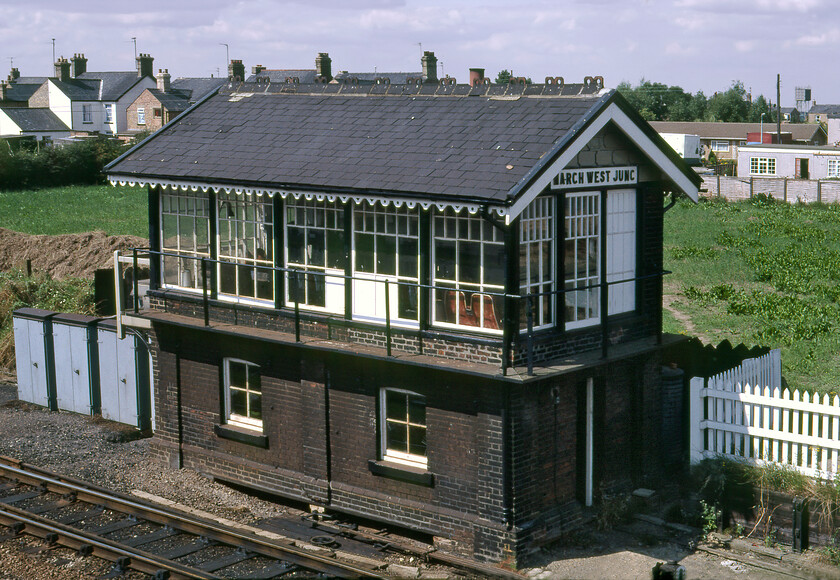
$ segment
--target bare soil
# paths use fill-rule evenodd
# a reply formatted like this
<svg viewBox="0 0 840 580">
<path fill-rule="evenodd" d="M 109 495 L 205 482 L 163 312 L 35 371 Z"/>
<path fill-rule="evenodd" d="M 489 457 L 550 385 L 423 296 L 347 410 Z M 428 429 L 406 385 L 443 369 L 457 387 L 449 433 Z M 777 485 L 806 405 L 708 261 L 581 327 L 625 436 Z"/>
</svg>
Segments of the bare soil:
<svg viewBox="0 0 840 580">
<path fill-rule="evenodd" d="M 48 235 L 31 235 L 0 228 L 0 271 L 7 271 L 16 268 L 25 268 L 26 260 L 31 260 L 33 272 L 45 272 L 55 279 L 70 277 L 92 278 L 96 269 L 109 267 L 113 262 L 114 250 L 136 247 L 145 247 L 149 244 L 146 239 L 134 236 L 109 236 L 100 231 L 52 236 Z"/>
</svg>

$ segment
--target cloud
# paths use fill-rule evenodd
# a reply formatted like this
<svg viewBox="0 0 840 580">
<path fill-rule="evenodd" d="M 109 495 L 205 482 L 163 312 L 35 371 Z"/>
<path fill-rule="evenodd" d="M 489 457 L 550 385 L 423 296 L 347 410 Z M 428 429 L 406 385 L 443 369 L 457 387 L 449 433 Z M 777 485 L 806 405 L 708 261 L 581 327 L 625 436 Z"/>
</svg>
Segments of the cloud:
<svg viewBox="0 0 840 580">
<path fill-rule="evenodd" d="M 746 14 L 767 13 L 786 13 L 791 12 L 808 13 L 825 6 L 824 0 L 739 0 L 735 1 L 729 0 L 679 0 L 674 4 L 678 8 L 684 8 L 704 12 Z"/>
<path fill-rule="evenodd" d="M 793 41 L 794 45 L 810 47 L 821 46 L 838 43 L 840 40 L 840 30 L 834 28 L 820 34 L 805 35 L 797 38 Z M 790 45 L 789 41 L 786 45 Z"/>
<path fill-rule="evenodd" d="M 750 52 L 755 49 L 756 41 L 751 41 L 741 40 L 734 43 L 734 48 L 739 52 Z"/>
</svg>

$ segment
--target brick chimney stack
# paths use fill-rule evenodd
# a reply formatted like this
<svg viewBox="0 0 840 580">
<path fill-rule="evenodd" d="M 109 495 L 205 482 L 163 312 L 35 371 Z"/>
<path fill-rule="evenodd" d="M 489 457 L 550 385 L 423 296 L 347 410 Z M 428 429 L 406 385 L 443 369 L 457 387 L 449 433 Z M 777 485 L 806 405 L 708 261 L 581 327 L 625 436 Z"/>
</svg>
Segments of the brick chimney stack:
<svg viewBox="0 0 840 580">
<path fill-rule="evenodd" d="M 164 93 L 170 93 L 170 80 L 171 76 L 168 72 L 168 69 L 160 69 L 156 77 L 157 83 L 157 89 Z"/>
<path fill-rule="evenodd" d="M 315 60 L 315 66 L 317 75 L 321 76 L 327 79 L 327 81 L 331 81 L 333 78 L 331 71 L 331 59 L 327 53 L 319 53 Z"/>
<path fill-rule="evenodd" d="M 252 67 L 252 74 L 257 75 L 261 72 L 266 69 L 266 67 L 262 65 L 257 65 Z"/>
<path fill-rule="evenodd" d="M 470 86 L 476 86 L 476 84 L 484 79 L 485 69 L 483 68 L 469 68 L 470 76 Z"/>
<path fill-rule="evenodd" d="M 87 60 L 83 54 L 74 54 L 72 60 L 72 72 L 74 79 L 85 73 L 87 68 Z"/>
<path fill-rule="evenodd" d="M 8 81 L 9 83 L 13 83 L 17 81 L 20 77 L 20 73 L 18 68 L 14 67 L 12 67 L 10 73 L 8 77 Z"/>
<path fill-rule="evenodd" d="M 154 70 L 153 68 L 154 58 L 147 54 L 141 53 L 136 59 L 138 77 L 149 77 L 154 78 Z"/>
<path fill-rule="evenodd" d="M 430 83 L 438 83 L 437 68 L 437 64 L 438 60 L 432 51 L 425 51 L 421 59 L 422 71 L 425 82 Z"/>
<path fill-rule="evenodd" d="M 232 81 L 238 78 L 240 82 L 245 80 L 245 67 L 242 60 L 231 60 L 228 67 L 228 78 Z"/>
<path fill-rule="evenodd" d="M 68 82 L 71 78 L 71 64 L 68 60 L 61 56 L 55 63 L 55 77 L 64 82 Z"/>
<path fill-rule="evenodd" d="M 7 85 L 5 81 L 0 81 L 0 101 L 5 101 L 7 97 Z"/>
</svg>

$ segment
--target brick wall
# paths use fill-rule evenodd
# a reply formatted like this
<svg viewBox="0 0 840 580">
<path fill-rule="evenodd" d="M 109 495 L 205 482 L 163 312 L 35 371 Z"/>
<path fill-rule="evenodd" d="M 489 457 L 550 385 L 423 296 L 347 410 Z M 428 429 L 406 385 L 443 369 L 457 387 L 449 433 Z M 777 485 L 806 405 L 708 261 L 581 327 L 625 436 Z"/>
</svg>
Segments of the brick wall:
<svg viewBox="0 0 840 580">
<path fill-rule="evenodd" d="M 49 97 L 48 82 L 44 82 L 29 99 L 28 104 L 30 108 L 49 108 Z"/>
<path fill-rule="evenodd" d="M 160 102 L 155 95 L 145 90 L 136 100 L 127 107 L 127 128 L 128 132 L 148 131 L 153 132 L 158 130 L 164 125 L 163 120 L 165 112 Z M 137 110 L 139 107 L 144 109 L 145 124 L 138 124 Z M 160 116 L 155 116 L 154 110 L 158 108 L 161 112 Z"/>
</svg>

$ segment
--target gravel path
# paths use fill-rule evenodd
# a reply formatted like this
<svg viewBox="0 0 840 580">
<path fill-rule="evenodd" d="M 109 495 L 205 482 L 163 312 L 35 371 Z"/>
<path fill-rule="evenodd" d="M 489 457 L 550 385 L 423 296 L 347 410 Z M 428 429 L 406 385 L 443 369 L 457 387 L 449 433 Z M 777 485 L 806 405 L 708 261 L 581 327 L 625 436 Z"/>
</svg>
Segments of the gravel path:
<svg viewBox="0 0 840 580">
<path fill-rule="evenodd" d="M 138 490 L 245 524 L 251 524 L 261 519 L 302 513 L 293 508 L 252 497 L 211 481 L 190 470 L 173 470 L 147 460 L 148 439 L 135 439 L 136 430 L 110 422 L 65 412 L 52 412 L 17 401 L 16 385 L 0 383 L 0 453 L 34 465 L 125 493 Z M 651 569 L 658 561 L 677 560 L 686 567 L 688 578 L 728 579 L 783 578 L 787 576 L 744 567 L 732 560 L 689 550 L 686 542 L 651 541 L 648 534 L 607 533 L 583 530 L 565 544 L 545 549 L 536 567 L 522 571 L 528 578 L 650 578 Z M 42 543 L 25 537 L 0 542 L 0 580 L 36 580 L 41 579 L 78 580 L 98 577 L 110 569 L 110 565 L 94 558 L 83 559 L 66 549 L 43 550 Z M 407 571 L 415 570 L 416 562 L 405 562 Z M 142 578 L 142 575 L 131 574 L 121 578 Z"/>
</svg>

